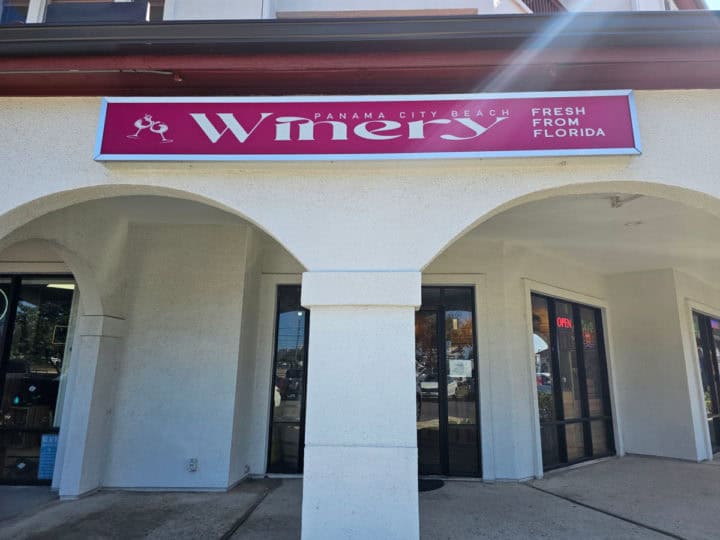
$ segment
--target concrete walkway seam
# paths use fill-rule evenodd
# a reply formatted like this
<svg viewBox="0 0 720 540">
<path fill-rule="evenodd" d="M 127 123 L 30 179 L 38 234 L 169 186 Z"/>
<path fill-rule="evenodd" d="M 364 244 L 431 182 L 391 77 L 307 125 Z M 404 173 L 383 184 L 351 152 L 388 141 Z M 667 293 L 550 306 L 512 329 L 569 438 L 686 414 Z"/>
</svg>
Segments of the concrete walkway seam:
<svg viewBox="0 0 720 540">
<path fill-rule="evenodd" d="M 237 531 L 249 518 L 270 493 L 276 489 L 277 485 L 274 485 L 266 489 L 257 499 L 232 525 L 221 537 L 220 540 L 229 540 Z"/>
<path fill-rule="evenodd" d="M 569 497 L 557 494 L 547 490 L 528 483 L 524 485 L 530 488 L 566 501 L 606 515 L 654 532 L 678 540 L 689 540 L 684 537 L 675 534 L 655 527 L 623 516 L 576 500 Z"/>
</svg>

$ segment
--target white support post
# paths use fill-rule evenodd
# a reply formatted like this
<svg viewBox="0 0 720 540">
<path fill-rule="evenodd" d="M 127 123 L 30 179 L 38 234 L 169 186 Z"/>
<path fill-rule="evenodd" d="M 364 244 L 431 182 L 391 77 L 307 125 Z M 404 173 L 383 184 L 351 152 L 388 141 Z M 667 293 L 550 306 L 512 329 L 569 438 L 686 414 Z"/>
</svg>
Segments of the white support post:
<svg viewBox="0 0 720 540">
<path fill-rule="evenodd" d="M 57 458 L 55 483 L 59 486 L 59 493 L 62 498 L 76 498 L 93 491 L 101 486 L 110 427 L 119 350 L 125 327 L 125 320 L 104 316 L 84 316 L 79 319 L 69 376 L 68 397 L 60 432 L 60 441 Z"/>
<path fill-rule="evenodd" d="M 414 345 L 414 313 L 421 301 L 421 274 L 416 272 L 311 272 L 303 275 L 302 304 L 311 310 L 309 346 L 302 521 L 302 540 L 328 539 L 357 539 L 410 540 L 419 538 Z"/>
<path fill-rule="evenodd" d="M 30 0 L 28 7 L 28 11 L 26 19 L 26 23 L 40 23 L 44 22 L 45 18 L 45 13 L 47 4 L 47 0 Z"/>
<path fill-rule="evenodd" d="M 240 2 L 233 0 L 165 0 L 164 20 L 221 20 L 244 19 L 261 19 L 263 14 L 263 0 L 247 0 Z"/>
</svg>

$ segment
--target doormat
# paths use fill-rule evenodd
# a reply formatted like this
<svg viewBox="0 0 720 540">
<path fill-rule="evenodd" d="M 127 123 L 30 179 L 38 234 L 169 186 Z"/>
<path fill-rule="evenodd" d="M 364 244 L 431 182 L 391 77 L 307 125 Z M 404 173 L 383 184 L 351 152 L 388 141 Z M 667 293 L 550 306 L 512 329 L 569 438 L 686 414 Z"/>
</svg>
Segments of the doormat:
<svg viewBox="0 0 720 540">
<path fill-rule="evenodd" d="M 419 492 L 424 492 L 436 490 L 442 488 L 444 485 L 444 481 L 437 479 L 419 479 L 418 482 Z"/>
</svg>

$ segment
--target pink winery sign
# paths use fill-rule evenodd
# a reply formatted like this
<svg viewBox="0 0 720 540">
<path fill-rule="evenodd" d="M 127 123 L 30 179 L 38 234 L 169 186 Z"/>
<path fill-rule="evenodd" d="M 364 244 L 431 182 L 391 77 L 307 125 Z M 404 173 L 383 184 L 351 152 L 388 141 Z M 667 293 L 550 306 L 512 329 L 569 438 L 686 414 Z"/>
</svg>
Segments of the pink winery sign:
<svg viewBox="0 0 720 540">
<path fill-rule="evenodd" d="M 98 161 L 127 160 L 302 160 L 505 157 L 640 154 L 640 143 L 632 91 L 617 91 L 452 95 L 242 98 L 104 98 L 95 155 Z"/>
</svg>

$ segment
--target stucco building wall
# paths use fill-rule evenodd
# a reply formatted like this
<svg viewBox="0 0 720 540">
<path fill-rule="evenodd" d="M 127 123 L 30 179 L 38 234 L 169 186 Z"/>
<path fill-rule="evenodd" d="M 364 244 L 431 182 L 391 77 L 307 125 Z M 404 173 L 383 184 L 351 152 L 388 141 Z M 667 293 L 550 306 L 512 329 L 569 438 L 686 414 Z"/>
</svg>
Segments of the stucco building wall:
<svg viewBox="0 0 720 540">
<path fill-rule="evenodd" d="M 642 156 L 470 160 L 226 163 L 100 163 L 92 161 L 100 101 L 86 98 L 11 98 L 0 101 L 3 170 L 0 203 L 0 269 L 13 272 L 64 264 L 78 280 L 82 305 L 72 363 L 78 369 L 60 439 L 85 442 L 82 452 L 64 453 L 61 465 L 60 494 L 74 496 L 104 486 L 224 489 L 248 474 L 264 474 L 266 465 L 276 285 L 303 282 L 303 304 L 311 310 L 304 520 L 309 531 L 342 526 L 344 519 L 332 492 L 352 492 L 358 505 L 357 528 L 378 509 L 372 480 L 379 476 L 410 497 L 394 505 L 389 499 L 376 519 L 402 538 L 402 531 L 417 530 L 415 462 L 412 317 L 420 301 L 420 282 L 476 286 L 484 474 L 487 479 L 516 480 L 541 475 L 529 299 L 532 290 L 600 307 L 605 317 L 617 450 L 694 459 L 708 458 L 688 299 L 706 302 L 711 315 L 720 304 L 716 283 L 704 283 L 671 269 L 653 269 L 641 275 L 603 275 L 587 264 L 483 234 L 483 221 L 521 203 L 570 194 L 629 193 L 665 198 L 720 218 L 720 187 L 715 180 L 718 167 L 713 137 L 719 120 L 718 91 L 638 92 L 636 96 L 643 147 Z M 183 215 L 161 222 L 110 212 L 100 202 L 131 194 L 190 200 L 225 212 L 219 223 L 183 222 Z M 33 253 L 29 247 L 10 247 L 20 242 L 50 241 L 54 255 L 43 254 L 24 270 L 22 257 Z M 381 370 L 398 384 L 379 388 L 364 373 Z M 196 474 L 184 470 L 189 457 L 199 459 Z M 334 380 L 347 377 L 341 400 Z M 652 410 L 664 412 L 647 425 Z M 377 422 L 389 408 L 394 415 Z"/>
<path fill-rule="evenodd" d="M 98 99 L 3 99 L 0 111 L 5 145 L 0 152 L 6 167 L 3 177 L 10 187 L 0 202 L 0 230 L 3 236 L 27 221 L 51 210 L 90 198 L 136 193 L 173 195 L 206 202 L 246 217 L 285 246 L 308 269 L 338 270 L 364 268 L 376 270 L 421 269 L 453 240 L 485 218 L 511 204 L 554 195 L 603 190 L 651 194 L 676 200 L 718 215 L 717 197 L 720 193 L 715 177 L 713 134 L 718 121 L 717 90 L 640 92 L 636 93 L 644 155 L 636 157 L 565 158 L 486 160 L 380 161 L 344 162 L 260 163 L 231 164 L 219 163 L 97 163 L 89 159 L 95 140 L 99 106 Z M 317 239 L 322 239 L 322 249 L 318 249 Z"/>
<path fill-rule="evenodd" d="M 104 485 L 118 487 L 187 487 L 226 488 L 229 482 L 230 450 L 238 374 L 239 338 L 242 316 L 246 237 L 244 226 L 180 226 L 136 225 L 131 227 L 128 242 L 128 255 L 130 259 L 128 290 L 128 330 L 119 364 L 112 430 Z M 194 474 L 186 471 L 188 458 L 198 458 L 198 470 Z"/>
</svg>

